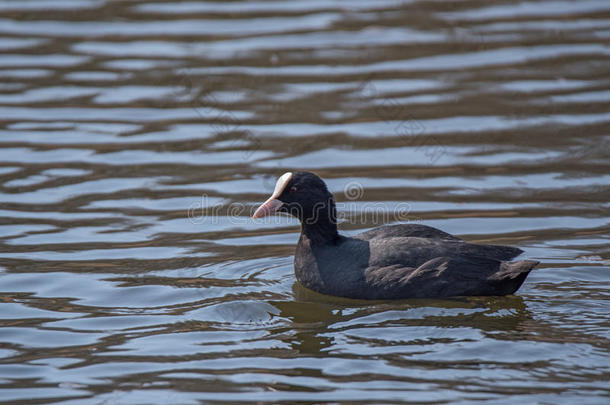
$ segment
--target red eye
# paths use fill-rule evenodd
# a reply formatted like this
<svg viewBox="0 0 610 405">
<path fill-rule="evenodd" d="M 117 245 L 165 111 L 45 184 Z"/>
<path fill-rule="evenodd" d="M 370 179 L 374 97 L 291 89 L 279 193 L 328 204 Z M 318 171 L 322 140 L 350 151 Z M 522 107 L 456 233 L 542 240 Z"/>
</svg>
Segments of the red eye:
<svg viewBox="0 0 610 405">
<path fill-rule="evenodd" d="M 297 187 L 293 186 L 290 188 L 290 193 L 293 193 L 297 191 Z"/>
</svg>

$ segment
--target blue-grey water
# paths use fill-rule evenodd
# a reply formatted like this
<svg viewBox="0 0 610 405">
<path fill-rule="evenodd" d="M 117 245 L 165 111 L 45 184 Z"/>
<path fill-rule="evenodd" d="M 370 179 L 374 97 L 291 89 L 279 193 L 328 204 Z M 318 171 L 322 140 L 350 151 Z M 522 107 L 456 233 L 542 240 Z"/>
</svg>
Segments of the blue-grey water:
<svg viewBox="0 0 610 405">
<path fill-rule="evenodd" d="M 0 402 L 10 404 L 278 404 L 527 403 L 550 404 L 607 404 L 610 395 L 610 2 L 606 0 L 493 1 L 461 0 L 254 1 L 0 0 Z M 326 179 L 340 206 L 342 232 L 353 234 L 384 223 L 405 222 L 429 224 L 472 241 L 516 245 L 541 263 L 515 296 L 372 302 L 350 301 L 314 294 L 295 284 L 291 259 L 300 229 L 295 221 L 283 217 L 254 221 L 249 215 L 271 193 L 277 175 L 294 170 L 313 170 Z"/>
</svg>

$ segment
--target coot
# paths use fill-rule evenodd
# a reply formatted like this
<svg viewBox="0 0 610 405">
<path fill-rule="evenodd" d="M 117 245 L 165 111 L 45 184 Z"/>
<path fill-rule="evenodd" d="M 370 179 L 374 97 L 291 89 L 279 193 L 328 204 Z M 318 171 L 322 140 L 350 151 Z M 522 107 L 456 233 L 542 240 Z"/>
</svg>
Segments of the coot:
<svg viewBox="0 0 610 405">
<path fill-rule="evenodd" d="M 296 278 L 303 286 L 320 293 L 356 299 L 386 299 L 505 295 L 514 293 L 521 285 L 529 273 L 539 262 L 531 260 L 509 261 L 523 252 L 519 248 L 505 246 L 473 244 L 432 227 L 416 224 L 402 224 L 381 226 L 352 237 L 341 236 L 337 231 L 336 210 L 334 199 L 322 179 L 310 172 L 287 172 L 278 179 L 273 194 L 254 213 L 253 218 L 260 218 L 278 212 L 288 213 L 301 221 L 301 233 L 296 250 L 294 261 Z"/>
</svg>

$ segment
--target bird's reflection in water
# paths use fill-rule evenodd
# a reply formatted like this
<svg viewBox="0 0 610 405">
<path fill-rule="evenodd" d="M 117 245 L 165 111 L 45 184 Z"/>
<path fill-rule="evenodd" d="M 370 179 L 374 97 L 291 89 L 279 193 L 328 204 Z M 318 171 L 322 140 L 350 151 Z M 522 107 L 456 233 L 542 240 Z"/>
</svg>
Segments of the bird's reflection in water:
<svg viewBox="0 0 610 405">
<path fill-rule="evenodd" d="M 526 328 L 525 324 L 532 322 L 533 316 L 527 309 L 525 300 L 521 296 L 483 297 L 458 297 L 443 299 L 418 299 L 383 301 L 354 300 L 320 294 L 310 290 L 295 282 L 292 288 L 294 300 L 268 302 L 280 311 L 278 316 L 290 320 L 291 324 L 281 328 L 283 333 L 291 331 L 280 338 L 289 343 L 293 350 L 302 355 L 318 355 L 332 352 L 335 336 L 355 329 L 366 328 L 407 326 L 408 327 L 424 326 L 440 328 L 471 328 L 479 331 L 484 335 L 490 332 L 510 335 Z M 409 341 L 409 336 L 404 336 L 405 341 Z"/>
</svg>

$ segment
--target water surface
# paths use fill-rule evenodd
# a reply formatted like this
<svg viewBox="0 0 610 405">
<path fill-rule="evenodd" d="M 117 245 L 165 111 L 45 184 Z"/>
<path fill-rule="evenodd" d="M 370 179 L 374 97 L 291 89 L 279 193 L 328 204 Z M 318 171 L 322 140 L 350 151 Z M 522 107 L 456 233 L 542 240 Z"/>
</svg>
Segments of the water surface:
<svg viewBox="0 0 610 405">
<path fill-rule="evenodd" d="M 408 0 L 199 2 L 1 0 L 0 13 L 0 401 L 13 404 L 242 403 L 516 403 L 604 404 L 610 394 L 610 237 L 609 227 L 610 163 L 610 5 L 606 0 L 562 1 L 445 2 Z M 389 222 L 424 223 L 473 241 L 520 246 L 528 257 L 542 262 L 515 296 L 384 302 L 349 301 L 317 295 L 295 284 L 292 261 L 299 225 L 288 217 L 251 221 L 252 210 L 271 193 L 277 175 L 293 170 L 313 170 L 326 179 L 340 206 L 343 233 L 352 234 Z"/>
</svg>

